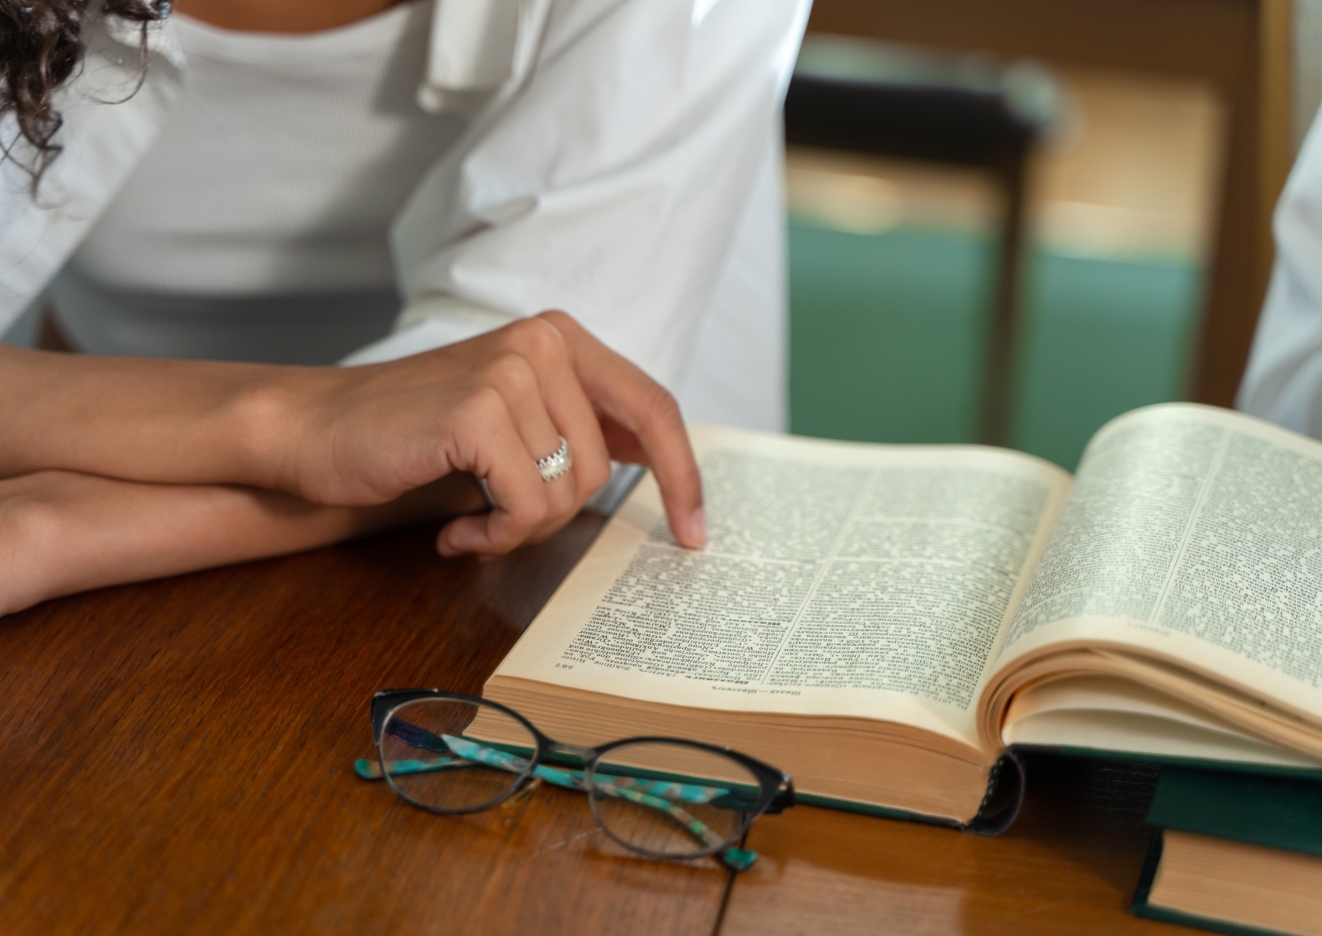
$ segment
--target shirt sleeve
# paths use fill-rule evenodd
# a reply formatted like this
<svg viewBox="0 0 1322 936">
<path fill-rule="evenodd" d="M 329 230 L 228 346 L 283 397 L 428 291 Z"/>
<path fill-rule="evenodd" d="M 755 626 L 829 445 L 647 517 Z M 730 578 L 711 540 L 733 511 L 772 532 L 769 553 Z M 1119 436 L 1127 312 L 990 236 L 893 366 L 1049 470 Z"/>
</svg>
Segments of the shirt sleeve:
<svg viewBox="0 0 1322 936">
<path fill-rule="evenodd" d="M 1322 438 L 1322 120 L 1314 119 L 1276 210 L 1273 226 L 1276 244 L 1276 261 L 1245 374 L 1236 400 L 1239 410 L 1316 438 Z"/>
<path fill-rule="evenodd" d="M 392 229 L 392 246 L 406 306 L 388 343 L 409 353 L 551 308 L 565 309 L 609 345 L 673 388 L 683 371 L 749 201 L 768 138 L 778 133 L 777 115 L 806 20 L 810 0 L 572 0 L 552 5 L 532 69 L 517 92 L 475 127 L 424 179 Z M 377 359 L 369 348 L 351 362 Z"/>
</svg>

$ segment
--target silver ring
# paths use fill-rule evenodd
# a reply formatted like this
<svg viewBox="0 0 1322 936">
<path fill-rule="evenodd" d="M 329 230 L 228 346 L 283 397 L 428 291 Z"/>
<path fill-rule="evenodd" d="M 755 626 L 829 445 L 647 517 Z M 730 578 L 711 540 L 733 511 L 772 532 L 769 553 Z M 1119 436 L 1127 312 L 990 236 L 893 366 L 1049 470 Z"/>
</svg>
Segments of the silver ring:
<svg viewBox="0 0 1322 936">
<path fill-rule="evenodd" d="M 560 446 L 554 453 L 538 460 L 534 463 L 544 481 L 549 482 L 569 471 L 572 466 L 573 462 L 568 443 L 564 438 L 560 436 Z"/>
</svg>

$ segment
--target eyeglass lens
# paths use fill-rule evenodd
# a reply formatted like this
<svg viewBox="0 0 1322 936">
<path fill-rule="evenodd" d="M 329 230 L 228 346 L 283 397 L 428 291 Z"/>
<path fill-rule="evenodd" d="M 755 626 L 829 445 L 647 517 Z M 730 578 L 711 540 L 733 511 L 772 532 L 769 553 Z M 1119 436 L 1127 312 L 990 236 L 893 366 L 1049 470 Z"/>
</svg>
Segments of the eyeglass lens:
<svg viewBox="0 0 1322 936">
<path fill-rule="evenodd" d="M 394 708 L 384 726 L 380 746 L 383 773 L 393 788 L 404 798 L 425 808 L 445 812 L 471 812 L 493 804 L 524 782 L 531 774 L 531 761 L 536 751 L 536 739 L 522 723 L 494 707 L 447 699 L 421 699 Z"/>
<path fill-rule="evenodd" d="M 533 766 L 537 740 L 522 723 L 493 706 L 447 699 L 420 699 L 394 708 L 384 726 L 380 747 L 384 775 L 399 794 L 416 805 L 440 812 L 467 812 L 493 805 L 534 776 L 550 784 L 589 793 L 597 821 L 618 842 L 648 855 L 677 858 L 707 853 L 730 843 L 743 832 L 759 799 L 760 787 L 757 777 L 735 759 L 681 742 L 637 742 L 612 749 L 597 762 L 589 779 L 584 765 L 573 758 L 554 754 L 547 762 Z"/>
<path fill-rule="evenodd" d="M 641 852 L 660 857 L 683 857 L 706 852 L 732 843 L 744 831 L 759 798 L 760 782 L 745 766 L 729 757 L 694 746 L 671 742 L 638 742 L 611 749 L 600 759 L 593 770 L 590 794 L 593 810 L 604 829 L 617 841 Z"/>
</svg>

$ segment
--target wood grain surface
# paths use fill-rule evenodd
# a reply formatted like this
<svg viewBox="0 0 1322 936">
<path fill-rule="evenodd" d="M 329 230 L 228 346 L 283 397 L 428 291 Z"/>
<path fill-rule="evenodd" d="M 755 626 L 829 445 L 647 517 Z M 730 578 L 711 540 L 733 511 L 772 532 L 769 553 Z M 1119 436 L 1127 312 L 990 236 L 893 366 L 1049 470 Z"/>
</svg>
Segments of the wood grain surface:
<svg viewBox="0 0 1322 936">
<path fill-rule="evenodd" d="M 0 756 L 5 786 L 0 806 L 0 932 L 7 936 L 63 934 L 319 933 L 712 933 L 727 890 L 729 875 L 710 861 L 672 865 L 630 856 L 599 832 L 581 795 L 544 787 L 512 807 L 468 817 L 437 817 L 406 805 L 383 785 L 356 779 L 351 763 L 372 750 L 368 705 L 373 690 L 432 685 L 475 693 L 594 535 L 602 521 L 583 515 L 549 544 L 494 562 L 443 562 L 434 555 L 432 530 L 406 532 L 308 554 L 59 600 L 0 620 Z"/>
<path fill-rule="evenodd" d="M 1176 936 L 1199 931 L 1138 919 L 1127 914 L 1152 831 L 1142 822 L 1156 777 L 1155 769 L 1039 754 L 1028 761 L 1029 793 L 1024 810 L 1009 832 L 998 838 L 985 838 L 936 827 L 860 817 L 827 810 L 800 808 L 761 819 L 751 832 L 748 845 L 762 854 L 757 865 L 738 879 L 725 914 L 722 936 L 808 936 L 812 934 L 913 936 L 933 934 L 1071 934 L 1075 936 Z"/>
<path fill-rule="evenodd" d="M 672 865 L 631 856 L 599 833 L 581 796 L 544 786 L 510 808 L 467 817 L 436 817 L 407 806 L 381 785 L 356 779 L 351 762 L 371 752 L 368 700 L 376 688 L 436 685 L 475 693 L 598 530 L 601 519 L 584 515 L 550 543 L 495 562 L 441 562 L 432 552 L 432 530 L 410 531 L 298 556 L 63 599 L 0 620 L 0 749 L 6 786 L 0 799 L 0 932 L 7 936 L 119 933 L 695 934 L 924 933 L 1161 933 L 1125 913 L 1148 837 L 1141 819 L 1152 777 L 1064 760 L 1031 763 L 1028 807 L 1011 833 L 999 839 L 804 807 L 761 820 L 750 835 L 762 861 L 734 882 L 710 860 Z"/>
</svg>

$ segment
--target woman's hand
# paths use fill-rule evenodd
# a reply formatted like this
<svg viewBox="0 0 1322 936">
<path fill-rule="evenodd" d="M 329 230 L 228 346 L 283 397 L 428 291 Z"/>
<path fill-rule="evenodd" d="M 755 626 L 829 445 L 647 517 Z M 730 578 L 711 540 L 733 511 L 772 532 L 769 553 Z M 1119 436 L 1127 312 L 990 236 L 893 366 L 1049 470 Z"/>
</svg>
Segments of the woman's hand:
<svg viewBox="0 0 1322 936">
<path fill-rule="evenodd" d="M 454 474 L 387 504 L 365 508 L 320 507 L 283 493 L 235 486 L 154 485 L 63 471 L 44 471 L 0 481 L 0 615 L 11 613 L 48 599 L 94 588 L 161 577 L 310 549 L 399 526 L 469 513 L 482 508 L 486 501 L 470 475 Z"/>
<path fill-rule="evenodd" d="M 610 351 L 565 314 L 551 311 L 464 342 L 398 362 L 311 374 L 298 391 L 306 396 L 294 405 L 306 414 L 282 471 L 270 485 L 318 503 L 344 505 L 379 504 L 452 472 L 465 471 L 486 480 L 496 507 L 488 514 L 457 519 L 443 529 L 437 543 L 443 555 L 504 553 L 524 542 L 538 542 L 560 528 L 610 476 L 610 458 L 645 461 L 656 474 L 677 541 L 694 548 L 704 543 L 700 479 L 678 407 L 670 394 L 627 361 Z M 562 436 L 568 442 L 574 467 L 550 482 L 543 480 L 534 462 L 557 451 Z"/>
<path fill-rule="evenodd" d="M 328 507 L 380 505 L 456 471 L 466 471 L 486 480 L 497 507 L 489 514 L 461 518 L 443 528 L 437 544 L 442 553 L 501 554 L 524 542 L 543 539 L 564 524 L 608 477 L 609 458 L 646 462 L 656 473 L 673 533 L 682 545 L 698 547 L 705 541 L 700 479 L 676 403 L 665 390 L 562 313 L 550 312 L 458 344 L 391 363 L 340 369 L 90 358 L 0 349 L 0 478 L 56 469 L 150 483 L 245 485 L 276 490 Z M 569 442 L 575 467 L 561 478 L 546 483 L 533 463 L 558 449 L 560 435 Z"/>
</svg>

